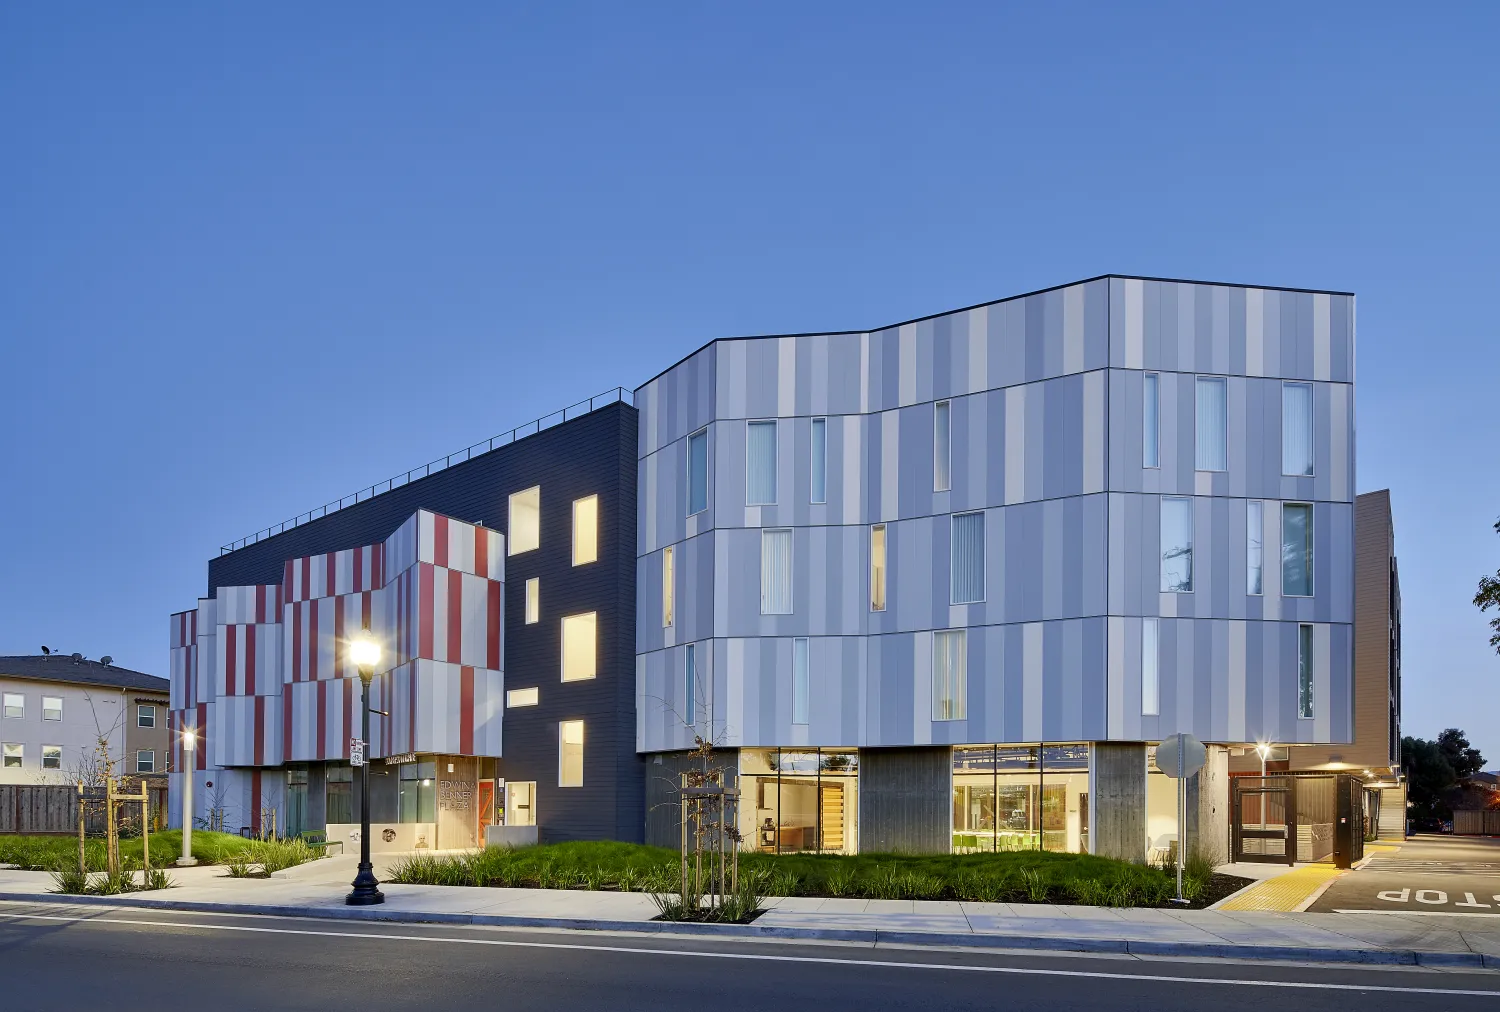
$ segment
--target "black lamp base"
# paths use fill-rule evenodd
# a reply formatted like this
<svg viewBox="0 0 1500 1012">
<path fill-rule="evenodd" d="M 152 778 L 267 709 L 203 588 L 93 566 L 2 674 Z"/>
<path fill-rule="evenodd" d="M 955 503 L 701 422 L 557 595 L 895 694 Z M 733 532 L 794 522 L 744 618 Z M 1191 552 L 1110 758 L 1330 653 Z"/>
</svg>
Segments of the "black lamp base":
<svg viewBox="0 0 1500 1012">
<path fill-rule="evenodd" d="M 357 876 L 353 883 L 353 888 L 346 898 L 346 905 L 362 906 L 379 904 L 384 902 L 384 894 L 379 890 L 377 881 L 370 865 L 361 865 Z"/>
</svg>

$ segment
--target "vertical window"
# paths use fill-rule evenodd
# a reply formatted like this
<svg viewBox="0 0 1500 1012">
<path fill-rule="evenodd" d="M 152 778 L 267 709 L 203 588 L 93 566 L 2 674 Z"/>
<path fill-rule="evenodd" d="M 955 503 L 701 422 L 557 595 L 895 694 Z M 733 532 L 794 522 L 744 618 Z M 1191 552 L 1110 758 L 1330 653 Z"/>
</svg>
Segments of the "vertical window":
<svg viewBox="0 0 1500 1012">
<path fill-rule="evenodd" d="M 1196 384 L 1195 468 L 1201 471 L 1227 471 L 1227 381 L 1221 377 L 1197 377 Z"/>
<path fill-rule="evenodd" d="M 583 760 L 584 756 L 584 722 L 579 719 L 559 722 L 559 787 L 582 787 L 584 782 Z"/>
<path fill-rule="evenodd" d="M 871 527 L 870 534 L 870 609 L 878 612 L 886 610 L 887 533 L 885 524 L 876 524 Z"/>
<path fill-rule="evenodd" d="M 1299 718 L 1312 718 L 1314 714 L 1313 628 L 1310 624 L 1298 625 L 1298 656 L 1297 661 L 1298 683 L 1298 702 Z"/>
<path fill-rule="evenodd" d="M 761 614 L 791 614 L 793 610 L 792 581 L 792 531 L 788 529 L 767 529 L 762 531 L 761 581 Z"/>
<path fill-rule="evenodd" d="M 596 676 L 596 649 L 597 615 L 593 612 L 563 617 L 561 622 L 562 636 L 562 669 L 561 678 L 563 682 L 591 679 Z"/>
<path fill-rule="evenodd" d="M 0 755 L 3 755 L 3 768 L 23 768 L 23 745 L 18 743 L 4 743 L 0 748 Z"/>
<path fill-rule="evenodd" d="M 143 728 L 155 728 L 155 707 L 151 705 L 139 704 L 137 708 L 137 726 Z"/>
<path fill-rule="evenodd" d="M 747 426 L 747 472 L 746 505 L 767 505 L 777 503 L 777 421 L 750 421 Z"/>
<path fill-rule="evenodd" d="M 136 753 L 136 773 L 150 773 L 154 772 L 154 752 L 150 750 L 138 750 Z"/>
<path fill-rule="evenodd" d="M 598 498 L 596 494 L 573 501 L 573 512 L 572 565 L 576 566 L 596 562 L 598 558 Z"/>
<path fill-rule="evenodd" d="M 539 576 L 525 580 L 524 617 L 525 624 L 535 624 L 539 622 L 540 606 Z"/>
<path fill-rule="evenodd" d="M 1282 442 L 1283 474 L 1303 476 L 1314 474 L 1313 449 L 1313 401 L 1311 383 L 1283 383 Z"/>
<path fill-rule="evenodd" d="M 1263 594 L 1263 576 L 1264 504 L 1259 501 L 1248 501 L 1246 514 L 1247 576 L 1246 594 L 1259 595 Z"/>
<path fill-rule="evenodd" d="M 352 790 L 352 768 L 346 765 L 328 765 L 325 772 L 325 799 L 326 823 L 331 825 L 352 823 L 356 821 Z"/>
<path fill-rule="evenodd" d="M 933 720 L 957 720 L 966 718 L 966 630 L 945 630 L 934 632 L 933 681 Z"/>
<path fill-rule="evenodd" d="M 810 499 L 812 503 L 826 503 L 827 499 L 826 489 L 827 481 L 827 418 L 814 418 L 811 422 L 811 468 Z"/>
<path fill-rule="evenodd" d="M 951 604 L 980 603 L 985 597 L 985 516 L 983 511 L 953 515 L 951 524 Z"/>
<path fill-rule="evenodd" d="M 61 746 L 55 745 L 42 745 L 42 768 L 56 770 L 61 768 L 61 756 L 62 750 Z"/>
<path fill-rule="evenodd" d="M 21 693 L 3 693 L 3 708 L 0 712 L 6 718 L 24 718 L 25 714 L 24 697 Z"/>
<path fill-rule="evenodd" d="M 527 707 L 537 705 L 539 701 L 539 687 L 529 687 L 508 690 L 506 694 L 506 704 L 507 708 Z"/>
<path fill-rule="evenodd" d="M 1144 618 L 1142 624 L 1142 715 L 1159 715 L 1159 627 L 1157 618 Z"/>
<path fill-rule="evenodd" d="M 1193 529 L 1192 502 L 1190 498 L 1162 497 L 1160 511 L 1161 591 L 1181 593 L 1193 592 Z"/>
<path fill-rule="evenodd" d="M 49 721 L 61 721 L 63 702 L 62 697 L 48 696 L 42 696 L 42 719 Z"/>
<path fill-rule="evenodd" d="M 708 502 L 708 451 L 707 432 L 705 428 L 688 437 L 687 467 L 688 515 L 693 515 L 706 509 Z"/>
<path fill-rule="evenodd" d="M 1156 468 L 1160 466 L 1159 457 L 1159 375 L 1155 373 L 1145 373 L 1143 379 L 1143 467 Z"/>
<path fill-rule="evenodd" d="M 674 546 L 668 546 L 663 550 L 661 579 L 662 587 L 662 627 L 671 627 L 674 623 L 674 583 L 675 579 L 674 564 Z"/>
<path fill-rule="evenodd" d="M 1288 504 L 1282 506 L 1281 560 L 1282 564 L 1282 594 L 1288 596 L 1302 596 L 1309 597 L 1313 595 L 1313 517 L 1311 504 Z"/>
<path fill-rule="evenodd" d="M 793 642 L 792 694 L 792 724 L 807 724 L 810 705 L 810 658 L 809 639 L 796 637 Z"/>
<path fill-rule="evenodd" d="M 951 490 L 951 402 L 947 400 L 935 402 L 934 411 L 934 491 Z"/>
<path fill-rule="evenodd" d="M 540 490 L 538 485 L 509 495 L 507 550 L 507 555 L 516 555 L 539 548 L 540 539 Z"/>
<path fill-rule="evenodd" d="M 688 644 L 685 649 L 684 670 L 684 708 L 683 719 L 690 728 L 696 725 L 696 685 L 697 679 L 696 644 Z"/>
<path fill-rule="evenodd" d="M 430 762 L 406 763 L 400 765 L 398 783 L 398 823 L 436 823 L 436 762 Z"/>
</svg>

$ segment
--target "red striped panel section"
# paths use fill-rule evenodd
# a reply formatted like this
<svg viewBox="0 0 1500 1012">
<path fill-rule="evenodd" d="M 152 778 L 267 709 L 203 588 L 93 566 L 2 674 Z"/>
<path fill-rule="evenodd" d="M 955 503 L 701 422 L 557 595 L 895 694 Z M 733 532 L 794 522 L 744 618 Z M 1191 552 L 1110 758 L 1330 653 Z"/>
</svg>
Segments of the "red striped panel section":
<svg viewBox="0 0 1500 1012">
<path fill-rule="evenodd" d="M 319 650 L 318 618 L 319 614 L 319 609 L 316 601 L 309 601 L 308 606 L 309 623 L 308 634 L 308 670 L 305 677 L 310 680 L 316 680 L 319 676 L 318 668 Z"/>
<path fill-rule="evenodd" d="M 226 695 L 236 695 L 237 643 L 239 627 L 235 625 L 229 625 L 225 627 L 225 677 Z"/>
<path fill-rule="evenodd" d="M 253 835 L 258 837 L 261 832 L 261 801 L 262 793 L 261 772 L 258 768 L 251 772 L 251 830 Z"/>
<path fill-rule="evenodd" d="M 434 569 L 431 564 L 419 563 L 417 567 L 420 585 L 417 604 L 420 610 L 419 629 L 418 656 L 431 657 L 433 653 L 434 641 Z"/>
<path fill-rule="evenodd" d="M 253 737 L 254 742 L 253 755 L 253 763 L 257 766 L 265 765 L 265 706 L 265 697 L 255 696 L 252 701 Z"/>
<path fill-rule="evenodd" d="M 252 695 L 256 693 L 257 687 L 256 671 L 257 667 L 257 652 L 258 626 L 247 626 L 245 630 L 245 682 L 246 692 Z"/>
<path fill-rule="evenodd" d="M 458 663 L 462 660 L 463 604 L 463 591 L 462 584 L 463 574 L 455 570 L 447 570 L 447 631 L 446 660 L 452 663 Z"/>
<path fill-rule="evenodd" d="M 449 553 L 448 535 L 449 531 L 449 518 L 439 514 L 434 514 L 433 521 L 434 555 L 434 564 L 445 569 L 448 565 Z"/>
<path fill-rule="evenodd" d="M 485 528 L 475 525 L 473 529 L 474 539 L 474 574 L 484 578 L 488 579 L 488 532 Z"/>
<path fill-rule="evenodd" d="M 487 628 L 486 633 L 487 667 L 492 670 L 500 670 L 501 663 L 502 584 L 490 580 L 487 584 Z"/>
</svg>

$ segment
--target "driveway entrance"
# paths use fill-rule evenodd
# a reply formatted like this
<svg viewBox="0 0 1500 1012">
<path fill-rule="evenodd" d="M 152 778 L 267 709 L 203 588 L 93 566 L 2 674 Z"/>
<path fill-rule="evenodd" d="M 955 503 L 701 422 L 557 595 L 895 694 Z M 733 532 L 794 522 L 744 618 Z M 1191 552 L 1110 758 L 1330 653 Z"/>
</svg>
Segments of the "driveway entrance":
<svg viewBox="0 0 1500 1012">
<path fill-rule="evenodd" d="M 1500 917 L 1500 838 L 1433 836 L 1415 836 L 1402 843 L 1399 851 L 1375 854 L 1362 868 L 1341 876 L 1309 909 L 1314 912 L 1330 912 L 1342 910 L 1378 910 L 1407 913 L 1482 914 Z"/>
</svg>

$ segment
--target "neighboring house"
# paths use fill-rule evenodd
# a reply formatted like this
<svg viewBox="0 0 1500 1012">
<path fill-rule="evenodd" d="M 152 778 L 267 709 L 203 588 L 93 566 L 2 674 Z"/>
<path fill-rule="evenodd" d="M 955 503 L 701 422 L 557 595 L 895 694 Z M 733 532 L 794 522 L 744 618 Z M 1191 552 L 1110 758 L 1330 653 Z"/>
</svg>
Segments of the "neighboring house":
<svg viewBox="0 0 1500 1012">
<path fill-rule="evenodd" d="M 1156 743 L 1184 731 L 1209 743 L 1208 765 L 1192 784 L 1187 828 L 1203 841 L 1227 840 L 1229 753 L 1263 743 L 1344 748 L 1355 743 L 1354 296 L 1336 293 L 1108 276 L 873 330 L 714 340 L 623 398 L 572 409 L 226 547 L 209 565 L 207 595 L 171 622 L 173 725 L 199 732 L 195 799 L 252 829 L 273 809 L 283 830 L 352 823 L 361 807 L 347 759 L 359 692 L 342 644 L 366 622 L 387 647 L 373 693 L 371 813 L 394 846 L 469 846 L 489 822 L 538 826 L 543 839 L 612 838 L 678 844 L 673 785 L 695 735 L 712 738 L 740 779 L 744 846 L 770 851 L 980 850 L 1035 846 L 1142 860 L 1179 836 L 1174 785 L 1153 766 Z"/>
<path fill-rule="evenodd" d="M 166 772 L 170 756 L 165 729 L 168 681 L 163 678 L 91 660 L 57 654 L 0 657 L 0 783 L 72 782 L 95 757 L 99 737 L 105 737 L 119 776 Z"/>
</svg>

